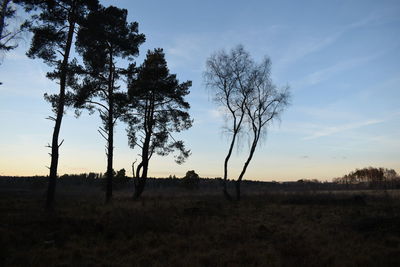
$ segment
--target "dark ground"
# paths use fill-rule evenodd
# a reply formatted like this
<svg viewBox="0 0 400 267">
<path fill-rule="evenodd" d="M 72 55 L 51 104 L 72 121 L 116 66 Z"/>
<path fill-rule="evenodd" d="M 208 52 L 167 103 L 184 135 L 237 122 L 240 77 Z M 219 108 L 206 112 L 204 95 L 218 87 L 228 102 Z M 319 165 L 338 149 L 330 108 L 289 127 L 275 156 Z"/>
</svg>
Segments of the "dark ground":
<svg viewBox="0 0 400 267">
<path fill-rule="evenodd" d="M 329 192 L 271 192 L 260 194 L 247 194 L 240 203 L 226 201 L 218 194 L 193 193 L 182 190 L 145 194 L 142 200 L 134 202 L 128 192 L 116 192 L 112 204 L 105 206 L 103 192 L 97 190 L 90 193 L 80 190 L 58 190 L 55 214 L 44 213 L 43 189 L 17 190 L 4 190 L 0 189 L 0 266 L 400 266 L 400 194 L 396 191 L 351 191 L 335 193 Z"/>
</svg>

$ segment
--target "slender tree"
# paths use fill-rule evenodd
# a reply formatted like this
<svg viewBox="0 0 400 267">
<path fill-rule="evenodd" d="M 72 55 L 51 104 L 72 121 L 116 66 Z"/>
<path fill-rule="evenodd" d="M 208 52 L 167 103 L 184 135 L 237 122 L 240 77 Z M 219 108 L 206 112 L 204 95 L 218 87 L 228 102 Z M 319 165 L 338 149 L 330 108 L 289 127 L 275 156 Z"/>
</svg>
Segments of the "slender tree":
<svg viewBox="0 0 400 267">
<path fill-rule="evenodd" d="M 231 139 L 227 154 L 224 161 L 223 192 L 226 198 L 230 200 L 231 197 L 227 190 L 228 164 L 238 137 L 241 131 L 246 112 L 245 108 L 245 104 L 250 95 L 251 89 L 249 85 L 249 69 L 253 68 L 253 63 L 248 53 L 244 50 L 243 46 L 239 45 L 228 53 L 224 51 L 217 52 L 210 57 L 206 63 L 206 69 L 204 76 L 207 87 L 211 89 L 216 103 L 223 108 L 230 124 L 227 131 L 231 134 Z"/>
<path fill-rule="evenodd" d="M 248 76 L 248 82 L 251 92 L 245 103 L 246 116 L 249 127 L 252 134 L 252 138 L 248 156 L 245 162 L 241 172 L 236 182 L 236 199 L 239 200 L 241 196 L 240 187 L 243 177 L 254 155 L 256 148 L 259 143 L 261 137 L 265 134 L 268 127 L 271 122 L 279 117 L 279 116 L 289 103 L 289 88 L 278 89 L 271 81 L 270 74 L 270 69 L 271 63 L 268 57 L 259 65 L 254 65 L 254 68 L 250 70 L 250 74 Z"/>
<path fill-rule="evenodd" d="M 118 119 L 124 114 L 127 107 L 127 94 L 121 91 L 118 82 L 122 76 L 127 74 L 128 71 L 134 69 L 134 65 L 130 63 L 129 67 L 121 67 L 117 66 L 118 60 L 122 58 L 133 60 L 133 57 L 138 55 L 138 48 L 145 40 L 144 34 L 138 34 L 138 22 L 127 23 L 127 16 L 128 13 L 126 9 L 122 9 L 112 6 L 106 8 L 102 7 L 88 15 L 87 19 L 79 31 L 77 39 L 77 50 L 82 56 L 84 61 L 84 65 L 79 72 L 82 74 L 82 83 L 76 87 L 76 99 L 75 106 L 79 108 L 86 108 L 92 111 L 97 108 L 103 124 L 99 131 L 106 141 L 107 166 L 106 177 L 106 202 L 110 202 L 112 195 L 113 161 L 113 141 L 114 127 Z"/>
<path fill-rule="evenodd" d="M 35 22 L 30 25 L 29 29 L 33 34 L 31 45 L 27 55 L 31 58 L 40 58 L 48 65 L 53 67 L 54 71 L 47 73 L 47 77 L 58 82 L 59 86 L 59 93 L 54 95 L 49 95 L 45 94 L 45 98 L 51 102 L 56 117 L 50 116 L 49 119 L 55 122 L 51 145 L 47 145 L 51 150 L 51 157 L 49 181 L 47 193 L 46 204 L 47 209 L 53 209 L 59 156 L 59 148 L 63 142 L 59 143 L 59 137 L 64 110 L 67 99 L 66 89 L 74 79 L 74 73 L 70 70 L 71 64 L 70 54 L 73 46 L 74 36 L 77 26 L 90 9 L 97 7 L 98 0 L 54 0 L 50 1 L 42 0 L 23 0 L 25 1 L 17 1 L 25 6 L 26 11 L 35 11 Z"/>
<path fill-rule="evenodd" d="M 148 173 L 149 161 L 154 154 L 165 156 L 176 150 L 180 153 L 175 157 L 175 161 L 179 164 L 183 163 L 190 154 L 190 151 L 185 148 L 183 141 L 175 140 L 171 133 L 189 129 L 192 125 L 192 121 L 187 110 L 191 107 L 184 98 L 189 92 L 191 81 L 187 81 L 183 83 L 179 83 L 175 74 L 170 74 L 165 57 L 164 53 L 162 49 L 156 49 L 153 51 L 148 51 L 147 56 L 144 62 L 138 69 L 137 75 L 131 78 L 129 84 L 129 96 L 130 102 L 135 108 L 135 113 L 131 114 L 128 118 L 129 125 L 128 130 L 129 143 L 132 148 L 139 147 L 141 151 L 141 160 L 136 169 L 134 199 L 139 198 L 144 189 Z"/>
<path fill-rule="evenodd" d="M 249 154 L 240 174 L 236 182 L 236 199 L 240 201 L 240 185 L 246 171 L 261 137 L 266 131 L 268 124 L 278 117 L 288 103 L 289 96 L 288 89 L 280 90 L 273 85 L 270 78 L 270 59 L 265 59 L 259 66 L 255 63 L 248 52 L 244 50 L 243 46 L 239 45 L 227 53 L 224 51 L 219 52 L 211 56 L 207 61 L 206 66 L 207 68 L 204 74 L 206 85 L 212 90 L 216 103 L 223 107 L 231 125 L 227 128 L 231 134 L 231 140 L 227 155 L 224 162 L 224 175 L 223 192 L 228 199 L 232 199 L 227 190 L 228 162 L 230 158 L 238 137 L 240 133 L 246 131 L 246 121 L 252 136 Z"/>
</svg>

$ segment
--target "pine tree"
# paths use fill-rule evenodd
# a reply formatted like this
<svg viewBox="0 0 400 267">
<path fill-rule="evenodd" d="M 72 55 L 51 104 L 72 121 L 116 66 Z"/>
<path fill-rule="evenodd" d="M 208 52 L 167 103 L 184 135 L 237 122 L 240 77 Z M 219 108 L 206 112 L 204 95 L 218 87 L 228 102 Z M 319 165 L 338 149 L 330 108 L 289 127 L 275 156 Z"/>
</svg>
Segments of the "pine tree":
<svg viewBox="0 0 400 267">
<path fill-rule="evenodd" d="M 148 174 L 149 161 L 154 154 L 165 156 L 176 150 L 180 153 L 175 157 L 175 161 L 179 164 L 183 163 L 190 154 L 190 151 L 185 148 L 183 141 L 174 139 L 171 133 L 189 129 L 192 125 L 192 121 L 187 110 L 191 107 L 184 98 L 189 92 L 191 81 L 187 81 L 183 83 L 179 83 L 175 74 L 170 74 L 165 57 L 164 53 L 162 49 L 156 49 L 153 51 L 148 51 L 147 56 L 144 62 L 138 69 L 137 75 L 131 78 L 129 82 L 129 100 L 131 104 L 135 109 L 135 113 L 130 116 L 129 120 L 128 137 L 131 148 L 139 147 L 141 151 L 141 161 L 136 168 L 135 189 L 134 198 L 138 199 L 143 192 Z"/>
<path fill-rule="evenodd" d="M 49 181 L 47 193 L 46 206 L 49 210 L 53 209 L 59 156 L 59 148 L 63 142 L 59 143 L 59 135 L 65 106 L 68 101 L 67 87 L 73 82 L 75 73 L 71 70 L 71 63 L 70 54 L 74 44 L 74 35 L 78 25 L 89 11 L 96 8 L 98 4 L 98 0 L 54 0 L 50 1 L 40 0 L 25 0 L 17 2 L 25 6 L 26 11 L 33 11 L 38 14 L 34 16 L 35 20 L 28 28 L 33 34 L 31 45 L 27 55 L 31 58 L 40 58 L 55 71 L 47 73 L 47 77 L 53 80 L 56 80 L 59 85 L 59 93 L 54 95 L 49 95 L 45 94 L 45 98 L 51 102 L 56 117 L 49 116 L 49 119 L 55 122 L 51 145 L 47 146 L 51 148 L 51 159 Z"/>
<path fill-rule="evenodd" d="M 138 22 L 127 23 L 127 10 L 111 6 L 107 8 L 102 7 L 88 16 L 83 27 L 80 28 L 77 39 L 77 52 L 82 55 L 84 62 L 84 66 L 80 71 L 82 75 L 82 83 L 76 87 L 76 99 L 75 106 L 79 108 L 86 108 L 92 111 L 96 108 L 99 112 L 103 125 L 99 131 L 106 141 L 107 166 L 106 177 L 107 181 L 106 190 L 106 202 L 110 201 L 112 197 L 113 157 L 113 141 L 114 127 L 118 119 L 124 114 L 127 107 L 127 94 L 120 90 L 118 80 L 129 71 L 134 69 L 134 64 L 132 63 L 126 68 L 117 66 L 118 59 L 127 59 L 132 62 L 134 56 L 138 56 L 138 48 L 145 40 L 144 35 L 138 33 Z"/>
</svg>

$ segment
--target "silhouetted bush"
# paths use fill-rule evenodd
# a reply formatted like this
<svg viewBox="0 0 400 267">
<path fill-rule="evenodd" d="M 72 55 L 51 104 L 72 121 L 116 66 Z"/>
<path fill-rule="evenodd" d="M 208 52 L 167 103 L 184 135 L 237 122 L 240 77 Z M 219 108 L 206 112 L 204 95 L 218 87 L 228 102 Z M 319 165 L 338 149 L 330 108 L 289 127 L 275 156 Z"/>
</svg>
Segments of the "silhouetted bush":
<svg viewBox="0 0 400 267">
<path fill-rule="evenodd" d="M 197 190 L 199 187 L 199 183 L 200 179 L 198 174 L 193 170 L 191 170 L 186 173 L 185 177 L 183 177 L 182 184 L 184 188 L 191 190 Z"/>
</svg>

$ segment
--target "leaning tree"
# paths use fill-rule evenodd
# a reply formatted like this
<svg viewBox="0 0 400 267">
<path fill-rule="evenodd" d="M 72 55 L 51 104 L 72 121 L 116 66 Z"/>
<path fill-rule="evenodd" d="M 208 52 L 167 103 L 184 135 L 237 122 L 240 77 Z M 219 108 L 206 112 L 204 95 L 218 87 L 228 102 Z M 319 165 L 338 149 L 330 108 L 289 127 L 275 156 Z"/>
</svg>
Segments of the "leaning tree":
<svg viewBox="0 0 400 267">
<path fill-rule="evenodd" d="M 270 76 L 270 60 L 266 59 L 260 64 L 256 64 L 248 52 L 244 50 L 243 46 L 239 45 L 228 53 L 223 51 L 213 54 L 207 61 L 204 76 L 207 87 L 211 89 L 215 101 L 219 106 L 223 108 L 231 125 L 227 127 L 231 134 L 231 140 L 228 151 L 224 161 L 224 175 L 223 192 L 228 199 L 232 199 L 227 190 L 228 167 L 228 163 L 239 134 L 247 129 L 252 133 L 252 139 L 250 142 L 249 154 L 241 172 L 236 182 L 236 199 L 240 201 L 240 185 L 249 164 L 252 159 L 260 138 L 266 131 L 268 125 L 275 119 L 279 117 L 279 115 L 287 105 L 289 97 L 288 88 L 280 89 L 273 85 Z"/>
<path fill-rule="evenodd" d="M 162 49 L 156 49 L 153 51 L 148 51 L 146 58 L 143 64 L 139 67 L 136 75 L 131 77 L 129 81 L 129 100 L 135 111 L 129 114 L 126 119 L 129 123 L 128 132 L 129 143 L 132 148 L 139 147 L 141 160 L 137 166 L 134 183 L 135 187 L 134 199 L 139 198 L 144 189 L 148 173 L 149 161 L 155 153 L 164 157 L 175 150 L 179 152 L 175 157 L 175 161 L 179 164 L 183 163 L 190 154 L 190 151 L 185 148 L 183 141 L 177 140 L 173 137 L 172 133 L 188 129 L 192 126 L 192 121 L 188 112 L 190 105 L 184 98 L 189 92 L 191 81 L 180 83 L 177 79 L 175 74 L 170 74 L 165 57 L 164 53 Z"/>
<path fill-rule="evenodd" d="M 246 120 L 248 124 L 252 137 L 250 143 L 249 153 L 241 172 L 236 182 L 236 199 L 239 200 L 241 196 L 240 187 L 242 180 L 253 156 L 261 137 L 266 134 L 268 127 L 274 120 L 278 119 L 283 110 L 288 106 L 290 94 L 288 86 L 281 88 L 276 87 L 272 82 L 270 76 L 270 72 L 271 62 L 269 58 L 265 58 L 261 64 L 253 66 L 248 77 L 249 79 L 248 83 L 251 89 L 249 96 L 245 103 Z"/>
<path fill-rule="evenodd" d="M 80 108 L 85 108 L 91 111 L 98 110 L 103 126 L 99 128 L 100 135 L 106 140 L 107 167 L 106 176 L 106 202 L 110 202 L 112 195 L 113 161 L 113 141 L 114 127 L 118 119 L 126 112 L 127 104 L 127 94 L 121 90 L 118 81 L 129 72 L 135 68 L 132 62 L 127 67 L 117 66 L 121 59 L 126 59 L 131 62 L 134 57 L 138 55 L 138 48 L 145 40 L 145 36 L 138 33 L 138 22 L 127 23 L 127 16 L 128 13 L 126 9 L 122 9 L 112 6 L 106 8 L 102 7 L 94 12 L 90 13 L 80 29 L 77 38 L 77 52 L 83 56 L 84 66 L 77 69 L 81 76 L 81 80 L 75 87 L 76 90 L 75 107 Z"/>
<path fill-rule="evenodd" d="M 34 13 L 34 21 L 30 24 L 29 29 L 33 34 L 31 45 L 27 55 L 31 58 L 41 58 L 48 65 L 53 68 L 52 72 L 47 73 L 48 78 L 56 81 L 59 85 L 59 93 L 51 95 L 45 94 L 45 99 L 51 102 L 55 116 L 49 116 L 50 120 L 54 121 L 54 125 L 52 141 L 48 146 L 51 150 L 51 159 L 49 181 L 47 193 L 46 206 L 49 210 L 53 208 L 56 184 L 59 155 L 59 148 L 63 142 L 59 143 L 59 135 L 65 106 L 68 101 L 68 97 L 67 88 L 73 84 L 75 73 L 71 69 L 71 60 L 70 56 L 71 50 L 74 44 L 74 35 L 79 24 L 90 10 L 96 8 L 98 4 L 98 0 L 54 0 L 50 1 L 42 0 L 18 0 L 17 2 L 23 5 L 26 11 Z"/>
<path fill-rule="evenodd" d="M 223 50 L 213 54 L 206 62 L 206 70 L 204 76 L 207 87 L 211 90 L 213 97 L 213 101 L 224 110 L 230 125 L 227 126 L 231 139 L 227 154 L 224 161 L 223 192 L 227 199 L 232 199 L 227 189 L 228 164 L 238 137 L 241 131 L 246 113 L 245 104 L 249 97 L 252 89 L 249 83 L 250 70 L 253 66 L 253 62 L 250 57 L 249 53 L 244 50 L 243 46 L 239 45 L 233 49 L 228 53 Z"/>
</svg>

